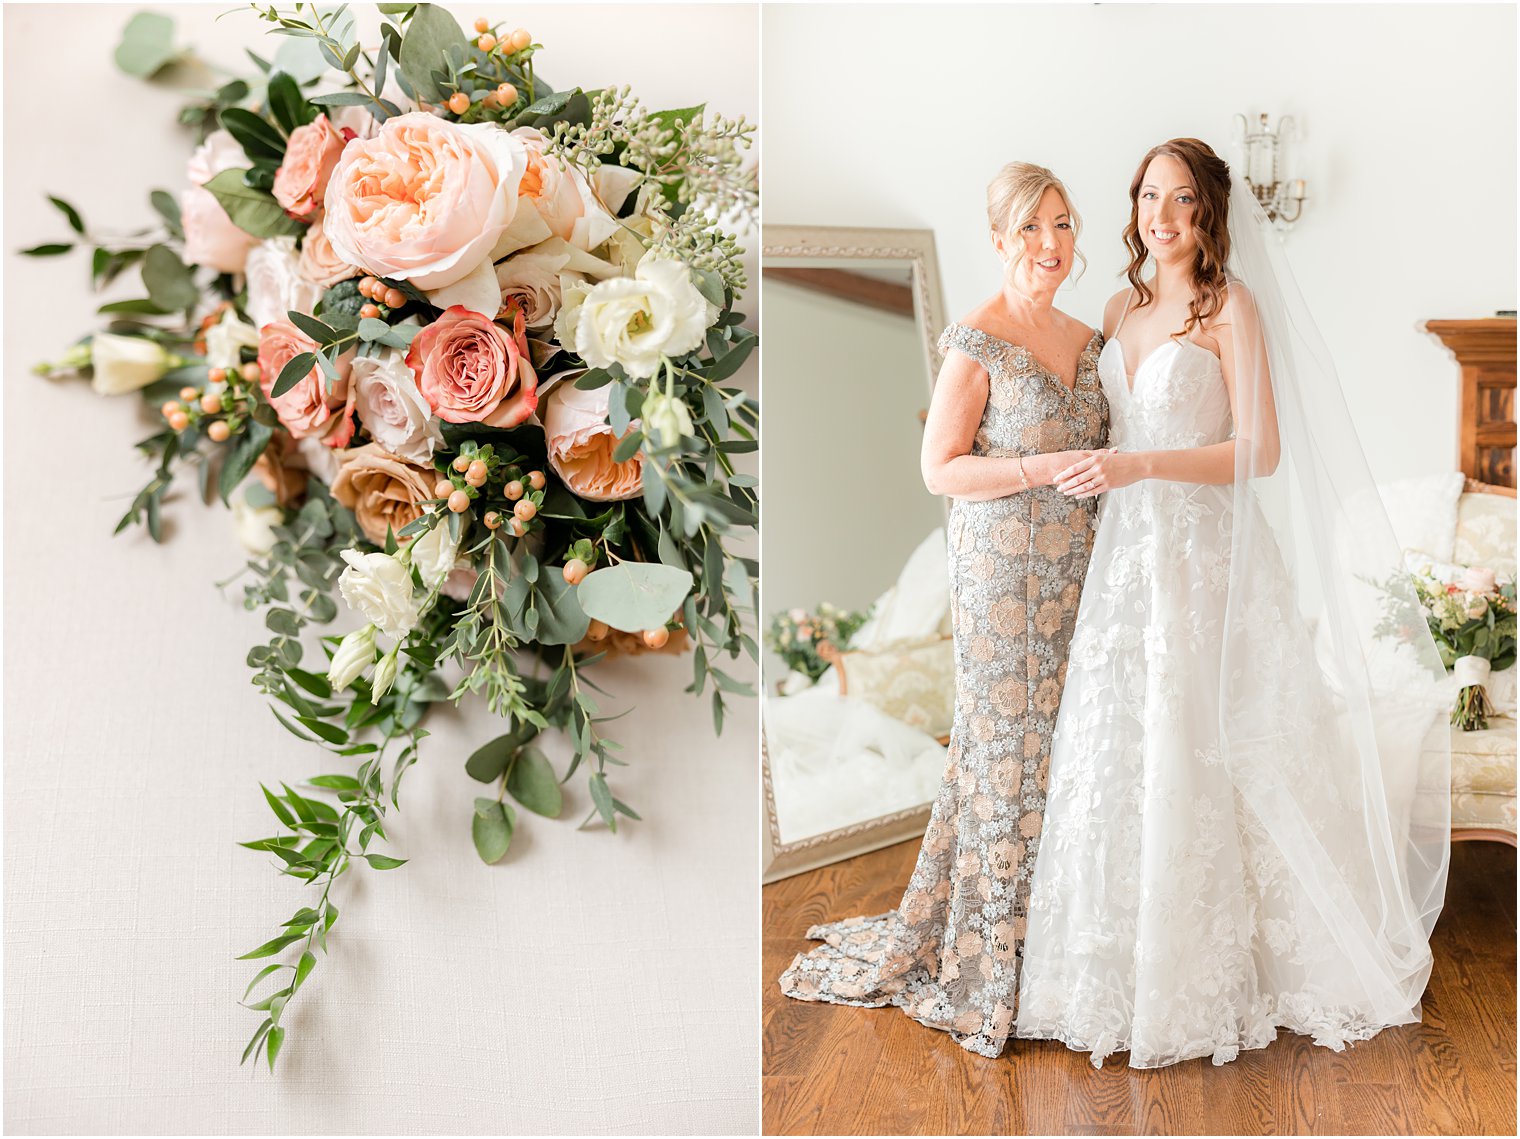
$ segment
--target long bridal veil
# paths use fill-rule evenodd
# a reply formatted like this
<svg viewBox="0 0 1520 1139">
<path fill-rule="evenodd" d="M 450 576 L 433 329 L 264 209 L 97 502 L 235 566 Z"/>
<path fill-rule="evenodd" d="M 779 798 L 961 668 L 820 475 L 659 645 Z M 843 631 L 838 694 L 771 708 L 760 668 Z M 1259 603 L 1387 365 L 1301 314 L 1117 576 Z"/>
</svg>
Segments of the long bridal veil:
<svg viewBox="0 0 1520 1139">
<path fill-rule="evenodd" d="M 1237 176 L 1231 180 L 1229 269 L 1232 279 L 1226 317 L 1233 331 L 1236 451 L 1232 545 L 1219 694 L 1221 755 L 1240 795 L 1313 903 L 1353 991 L 1332 994 L 1387 1025 L 1415 1020 L 1432 962 L 1428 942 L 1443 900 L 1449 852 L 1450 741 L 1441 694 L 1445 671 L 1403 571 L 1403 558 L 1368 468 L 1332 362 L 1267 221 L 1251 191 Z M 1296 653 L 1293 639 L 1272 635 L 1295 616 L 1285 612 L 1278 558 L 1293 588 L 1291 601 L 1314 630 L 1311 652 Z"/>
</svg>

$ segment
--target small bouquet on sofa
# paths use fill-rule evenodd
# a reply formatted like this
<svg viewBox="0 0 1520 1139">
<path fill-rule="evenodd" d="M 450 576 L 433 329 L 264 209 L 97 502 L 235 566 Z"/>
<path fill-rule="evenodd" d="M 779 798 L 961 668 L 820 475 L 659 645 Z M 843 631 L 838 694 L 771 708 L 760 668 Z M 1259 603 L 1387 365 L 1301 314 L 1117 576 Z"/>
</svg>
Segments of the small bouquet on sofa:
<svg viewBox="0 0 1520 1139">
<path fill-rule="evenodd" d="M 773 615 L 767 637 L 767 646 L 780 657 L 789 669 L 816 682 L 831 665 L 833 656 L 848 649 L 852 638 L 869 617 L 869 612 L 847 611 L 824 601 L 811 613 L 799 607 Z"/>
<path fill-rule="evenodd" d="M 1485 729 L 1494 710 L 1485 688 L 1491 671 L 1507 669 L 1516 663 L 1516 585 L 1513 579 L 1501 578 L 1492 569 L 1441 564 L 1426 558 L 1413 559 L 1410 570 L 1422 616 L 1426 619 L 1442 661 L 1456 678 L 1459 690 L 1450 722 L 1464 731 Z"/>
<path fill-rule="evenodd" d="M 484 862 L 505 856 L 522 810 L 560 816 L 564 783 L 580 772 L 592 803 L 584 825 L 640 818 L 609 779 L 620 758 L 585 672 L 610 653 L 692 651 L 694 694 L 711 687 L 711 712 L 721 732 L 726 696 L 755 694 L 720 658 L 759 657 L 752 629 L 759 564 L 731 549 L 736 533 L 757 526 L 757 480 L 735 470 L 734 457 L 757 449 L 758 404 L 730 381 L 757 343 L 733 302 L 746 283 L 731 222 L 755 214 L 756 173 L 742 161 L 754 128 L 695 107 L 651 112 L 628 91 L 549 87 L 529 33 L 477 20 L 470 35 L 442 7 L 382 3 L 378 40 L 365 44 L 347 7 L 253 7 L 285 46 L 181 113 L 200 136 L 180 193 L 152 192 L 159 225 L 120 244 L 93 235 L 74 206 L 52 198 L 76 237 L 25 250 L 43 257 L 90 245 L 96 287 L 138 270 L 143 295 L 101 307 L 106 325 L 41 372 L 86 372 L 105 395 L 141 391 L 163 425 L 137 445 L 157 466 L 117 528 L 140 524 L 158 541 L 176 475 L 192 471 L 201 498 L 230 505 L 250 552 L 243 604 L 262 611 L 270 639 L 247 654 L 254 681 L 290 733 L 336 760 L 304 790 L 262 788 L 279 832 L 247 843 L 313 892 L 272 939 L 243 956 L 270 959 L 243 999 L 263 1017 L 244 1054 L 275 1060 L 284 1039 L 281 1014 L 306 981 L 337 918 L 333 883 L 358 864 L 392 870 L 405 860 L 377 851 L 405 769 L 417 761 L 428 707 L 479 695 L 504 729 L 464 760 L 469 775 L 492 788 L 463 813 Z M 148 78 L 177 56 L 169 17 L 139 12 L 115 55 L 123 69 Z M 554 728 L 572 741 L 568 770 L 557 771 L 534 740 Z M 344 634 L 302 638 L 344 614 Z"/>
</svg>

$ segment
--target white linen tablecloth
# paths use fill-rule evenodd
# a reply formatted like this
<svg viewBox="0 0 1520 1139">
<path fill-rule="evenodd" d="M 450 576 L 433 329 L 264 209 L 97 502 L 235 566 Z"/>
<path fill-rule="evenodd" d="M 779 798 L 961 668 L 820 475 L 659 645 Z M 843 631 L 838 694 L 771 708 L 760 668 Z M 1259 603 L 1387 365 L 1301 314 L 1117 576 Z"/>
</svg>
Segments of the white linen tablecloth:
<svg viewBox="0 0 1520 1139">
<path fill-rule="evenodd" d="M 166 544 L 110 532 L 150 469 L 130 445 L 157 427 L 137 396 L 101 400 L 82 381 L 47 382 L 28 371 L 90 329 L 96 304 L 141 294 L 134 278 L 99 297 L 88 292 L 87 253 L 33 261 L 15 250 L 69 233 L 44 193 L 72 200 L 92 227 L 120 232 L 151 223 L 148 189 L 180 190 L 191 140 L 173 124 L 181 96 L 122 75 L 109 57 L 134 6 L 8 6 L 5 17 L 4 747 L 4 1127 L 10 1133 L 431 1133 L 732 1134 L 758 1131 L 757 715 L 754 701 L 738 700 L 722 738 L 714 738 L 708 702 L 684 695 L 690 656 L 599 666 L 604 711 L 636 710 L 609 729 L 633 762 L 614 776 L 614 789 L 647 819 L 617 834 L 575 831 L 590 802 L 578 772 L 559 822 L 526 814 L 504 864 L 481 865 L 468 833 L 475 784 L 462 769 L 466 756 L 499 729 L 481 707 L 433 712 L 419 765 L 405 777 L 390 850 L 411 862 L 385 874 L 360 867 L 334 889 L 342 915 L 316 971 L 285 1017 L 289 1035 L 275 1074 L 237 1061 L 260 1016 L 235 1003 L 261 962 L 234 961 L 308 900 L 304 888 L 234 842 L 274 833 L 257 783 L 295 782 L 345 763 L 293 738 L 272 718 L 242 659 L 263 637 L 261 617 L 241 610 L 241 585 L 214 588 L 243 564 L 228 512 L 199 504 L 191 477 L 166 510 Z M 527 26 L 545 46 L 539 70 L 556 85 L 630 83 L 656 108 L 708 101 L 724 113 L 756 115 L 755 10 L 749 7 L 513 7 L 452 8 L 464 26 L 480 13 Z M 224 65 L 245 71 L 244 44 L 266 55 L 276 46 L 253 14 L 172 5 L 182 38 Z"/>
</svg>

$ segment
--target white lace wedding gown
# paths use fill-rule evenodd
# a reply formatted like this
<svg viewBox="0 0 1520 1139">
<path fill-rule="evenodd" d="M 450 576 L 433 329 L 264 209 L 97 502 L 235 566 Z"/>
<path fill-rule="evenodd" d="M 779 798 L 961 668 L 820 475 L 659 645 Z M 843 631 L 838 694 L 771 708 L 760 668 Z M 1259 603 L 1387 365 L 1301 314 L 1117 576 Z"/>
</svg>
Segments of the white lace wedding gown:
<svg viewBox="0 0 1520 1139">
<path fill-rule="evenodd" d="M 1147 480 L 1106 494 L 1079 613 L 1053 745 L 1043 837 L 1033 881 L 1016 1031 L 1018 1037 L 1057 1039 L 1102 1058 L 1127 1049 L 1132 1067 L 1153 1067 L 1206 1055 L 1218 1065 L 1270 1042 L 1281 1025 L 1335 1049 L 1387 1026 L 1419 1019 L 1409 1005 L 1410 977 L 1429 967 L 1428 950 L 1387 946 L 1357 794 L 1339 777 L 1336 698 L 1316 664 L 1311 639 L 1276 548 L 1245 569 L 1243 596 L 1227 607 L 1236 487 Z M 1168 341 L 1140 363 L 1130 391 L 1117 329 L 1098 361 L 1111 412 L 1111 444 L 1123 450 L 1192 448 L 1231 438 L 1231 409 L 1217 356 L 1189 340 Z M 1221 645 L 1243 628 L 1251 649 L 1222 676 Z"/>
</svg>

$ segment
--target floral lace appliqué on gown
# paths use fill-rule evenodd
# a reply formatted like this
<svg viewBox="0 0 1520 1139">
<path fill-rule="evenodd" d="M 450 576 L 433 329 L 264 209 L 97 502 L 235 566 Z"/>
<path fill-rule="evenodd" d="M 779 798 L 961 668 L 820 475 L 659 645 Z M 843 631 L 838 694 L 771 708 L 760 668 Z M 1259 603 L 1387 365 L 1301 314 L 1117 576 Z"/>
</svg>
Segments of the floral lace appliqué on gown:
<svg viewBox="0 0 1520 1139">
<path fill-rule="evenodd" d="M 779 982 L 793 998 L 874 1007 L 894 1004 L 928 1026 L 948 1031 L 963 1048 L 987 1056 L 999 1055 L 1012 1028 L 1030 879 L 1041 836 L 1051 739 L 1066 672 L 1066 659 L 1095 532 L 1095 502 L 1071 500 L 1050 486 L 987 501 L 954 500 L 947 529 L 958 693 L 945 773 L 910 883 L 896 911 L 813 926 L 806 935 L 826 944 L 797 957 Z M 1108 407 L 1096 370 L 1102 335 L 1095 333 L 1080 358 L 1071 390 L 1024 349 L 969 326 L 951 325 L 940 340 L 941 350 L 956 349 L 982 364 L 989 376 L 989 397 L 971 454 L 983 456 L 1022 456 L 1105 445 Z"/>
</svg>

